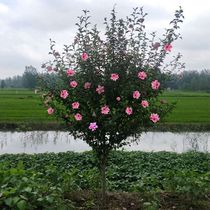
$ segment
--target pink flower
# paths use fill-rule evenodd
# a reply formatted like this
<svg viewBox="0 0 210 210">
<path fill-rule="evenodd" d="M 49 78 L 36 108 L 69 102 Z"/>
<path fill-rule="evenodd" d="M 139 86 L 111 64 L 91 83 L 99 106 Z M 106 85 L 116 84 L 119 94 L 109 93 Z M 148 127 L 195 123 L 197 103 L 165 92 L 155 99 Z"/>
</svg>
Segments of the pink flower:
<svg viewBox="0 0 210 210">
<path fill-rule="evenodd" d="M 73 69 L 69 69 L 66 71 L 67 75 L 68 76 L 72 76 L 76 73 L 75 72 Z"/>
<path fill-rule="evenodd" d="M 74 118 L 75 116 L 75 120 L 80 121 L 82 120 L 82 115 L 78 113 L 76 114 L 75 114 Z"/>
<path fill-rule="evenodd" d="M 90 82 L 86 82 L 84 85 L 85 90 L 86 89 L 89 89 L 91 87 L 91 83 Z"/>
<path fill-rule="evenodd" d="M 139 99 L 140 95 L 141 95 L 140 92 L 136 90 L 136 91 L 133 92 L 133 98 L 135 99 Z"/>
<path fill-rule="evenodd" d="M 48 65 L 47 70 L 49 72 L 53 71 L 53 69 L 50 65 L 49 67 Z"/>
<path fill-rule="evenodd" d="M 164 50 L 167 52 L 171 52 L 172 46 L 171 44 L 167 44 L 164 46 Z"/>
<path fill-rule="evenodd" d="M 140 71 L 139 73 L 138 71 L 138 77 L 139 79 L 143 80 L 148 77 L 147 76 L 147 75 L 144 71 Z"/>
<path fill-rule="evenodd" d="M 101 108 L 101 113 L 106 115 L 107 114 L 111 111 L 110 110 L 108 106 L 106 105 Z"/>
<path fill-rule="evenodd" d="M 78 109 L 80 105 L 79 102 L 73 102 L 72 105 L 73 110 L 74 109 Z"/>
<path fill-rule="evenodd" d="M 49 115 L 53 114 L 54 112 L 54 110 L 51 106 L 50 109 L 49 107 L 47 111 Z"/>
<path fill-rule="evenodd" d="M 151 86 L 153 90 L 158 90 L 160 86 L 160 82 L 158 80 L 154 80 L 153 82 L 152 80 Z"/>
<path fill-rule="evenodd" d="M 153 45 L 152 43 L 153 49 L 157 50 L 160 46 L 160 43 L 159 42 L 155 42 Z"/>
<path fill-rule="evenodd" d="M 131 115 L 133 112 L 132 107 L 126 107 L 126 108 L 125 112 L 129 115 Z"/>
<path fill-rule="evenodd" d="M 60 97 L 64 99 L 66 99 L 68 96 L 69 95 L 67 90 L 62 90 L 60 93 Z"/>
<path fill-rule="evenodd" d="M 152 123 L 155 123 L 159 121 L 160 119 L 158 114 L 154 113 L 153 112 L 150 116 L 150 120 L 154 122 Z"/>
<path fill-rule="evenodd" d="M 76 81 L 71 81 L 70 84 L 71 87 L 74 88 L 78 85 Z"/>
<path fill-rule="evenodd" d="M 142 100 L 141 104 L 143 108 L 145 108 L 149 106 L 149 102 L 146 100 Z"/>
<path fill-rule="evenodd" d="M 90 122 L 89 128 L 91 131 L 95 131 L 98 127 L 97 123 L 95 122 L 91 123 Z"/>
<path fill-rule="evenodd" d="M 96 92 L 99 94 L 104 93 L 102 92 L 106 92 L 104 90 L 104 86 L 98 85 L 97 89 L 96 87 Z"/>
<path fill-rule="evenodd" d="M 119 101 L 122 99 L 118 96 L 117 98 L 116 96 L 116 100 Z"/>
<path fill-rule="evenodd" d="M 85 61 L 88 59 L 88 54 L 84 52 L 83 54 L 82 52 L 81 58 L 84 62 Z"/>
<path fill-rule="evenodd" d="M 119 75 L 116 73 L 112 73 L 110 79 L 114 81 L 115 81 L 119 79 Z"/>
</svg>

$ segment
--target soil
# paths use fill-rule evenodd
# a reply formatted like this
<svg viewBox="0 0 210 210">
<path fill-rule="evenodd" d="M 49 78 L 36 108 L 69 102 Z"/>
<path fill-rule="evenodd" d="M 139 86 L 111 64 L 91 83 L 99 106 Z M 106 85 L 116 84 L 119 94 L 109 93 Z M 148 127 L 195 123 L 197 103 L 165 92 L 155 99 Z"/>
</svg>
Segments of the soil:
<svg viewBox="0 0 210 210">
<path fill-rule="evenodd" d="M 138 194 L 140 193 L 118 192 L 107 192 L 107 207 L 100 207 L 100 194 L 95 192 L 87 191 L 79 191 L 77 192 L 68 193 L 67 197 L 73 202 L 75 206 L 75 210 L 210 210 L 210 195 L 206 196 L 206 197 L 199 200 L 195 200 L 192 198 L 187 197 L 170 193 L 159 193 L 158 195 L 154 196 L 149 195 L 145 196 Z"/>
</svg>

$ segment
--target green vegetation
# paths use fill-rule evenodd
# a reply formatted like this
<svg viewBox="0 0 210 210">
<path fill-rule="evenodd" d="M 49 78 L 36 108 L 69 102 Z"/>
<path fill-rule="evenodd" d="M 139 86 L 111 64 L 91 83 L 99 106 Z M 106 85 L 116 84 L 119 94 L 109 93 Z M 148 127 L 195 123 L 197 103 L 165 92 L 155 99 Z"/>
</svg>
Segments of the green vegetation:
<svg viewBox="0 0 210 210">
<path fill-rule="evenodd" d="M 210 123 L 210 93 L 200 92 L 193 92 L 173 91 L 169 91 L 164 93 L 163 99 L 167 100 L 167 101 L 171 102 L 175 101 L 177 103 L 176 107 L 166 120 L 169 123 Z"/>
<path fill-rule="evenodd" d="M 11 89 L 3 89 L 5 90 L 0 90 L 0 121 L 3 122 L 7 123 L 12 122 L 40 122 L 53 120 L 53 118 L 52 117 L 48 117 L 41 102 L 41 97 L 39 94 L 35 94 L 34 91 L 25 89 L 15 89 L 17 90 Z"/>
<path fill-rule="evenodd" d="M 47 112 L 43 106 L 41 102 L 41 97 L 39 94 L 35 94 L 34 91 L 25 89 L 0 89 L 0 122 L 2 126 L 5 123 L 32 123 L 38 129 L 39 125 L 48 123 L 48 125 L 56 122 L 56 119 L 51 116 L 48 116 Z M 200 92 L 169 91 L 164 93 L 162 98 L 171 102 L 177 102 L 176 107 L 171 114 L 167 117 L 166 122 L 168 124 L 181 124 L 185 123 L 206 124 L 210 124 L 210 93 Z"/>
<path fill-rule="evenodd" d="M 122 207 L 135 210 L 140 209 L 172 209 L 173 205 L 176 209 L 210 209 L 210 184 L 210 169 L 209 165 L 210 159 L 210 154 L 193 152 L 180 154 L 165 152 L 152 153 L 140 152 L 126 152 L 116 151 L 111 153 L 108 163 L 107 180 L 109 184 L 109 202 L 111 202 L 112 209 L 122 209 Z M 54 153 L 44 154 L 28 155 L 24 154 L 12 155 L 5 154 L 0 156 L 0 209 L 17 209 L 21 210 L 30 209 L 93 209 L 97 207 L 98 201 L 96 196 L 99 188 L 99 177 L 96 160 L 92 152 L 78 153 L 67 152 L 55 154 Z M 124 191 L 128 193 L 121 193 Z"/>
</svg>

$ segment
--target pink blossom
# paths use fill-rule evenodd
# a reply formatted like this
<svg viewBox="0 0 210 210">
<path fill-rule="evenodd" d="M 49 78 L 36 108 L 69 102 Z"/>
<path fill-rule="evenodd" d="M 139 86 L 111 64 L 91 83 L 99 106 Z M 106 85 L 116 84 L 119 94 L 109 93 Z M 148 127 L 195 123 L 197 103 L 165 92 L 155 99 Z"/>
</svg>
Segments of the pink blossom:
<svg viewBox="0 0 210 210">
<path fill-rule="evenodd" d="M 69 69 L 66 71 L 67 75 L 68 76 L 72 76 L 76 73 L 75 72 L 73 69 Z"/>
<path fill-rule="evenodd" d="M 89 57 L 87 53 L 83 52 L 85 53 L 82 53 L 81 57 L 83 61 L 86 61 L 88 58 Z"/>
<path fill-rule="evenodd" d="M 131 115 L 133 112 L 132 107 L 126 107 L 126 108 L 125 112 L 129 115 Z"/>
<path fill-rule="evenodd" d="M 75 116 L 75 120 L 80 121 L 82 120 L 82 115 L 78 113 L 76 114 L 75 114 L 74 118 Z"/>
<path fill-rule="evenodd" d="M 47 69 L 48 72 L 54 71 L 53 70 L 52 66 L 48 66 Z"/>
<path fill-rule="evenodd" d="M 98 127 L 97 123 L 95 122 L 91 123 L 90 122 L 89 128 L 91 131 L 95 131 Z"/>
<path fill-rule="evenodd" d="M 71 81 L 70 84 L 71 87 L 74 88 L 78 85 L 76 81 Z"/>
<path fill-rule="evenodd" d="M 74 109 L 78 109 L 80 105 L 79 102 L 73 102 L 72 105 L 73 110 Z"/>
<path fill-rule="evenodd" d="M 98 94 L 102 94 L 104 91 L 105 93 L 104 86 L 98 85 L 97 89 L 96 87 L 96 91 Z"/>
<path fill-rule="evenodd" d="M 51 107 L 47 109 L 48 114 L 50 115 L 54 113 L 54 109 Z"/>
<path fill-rule="evenodd" d="M 68 96 L 69 95 L 67 90 L 62 90 L 60 93 L 60 97 L 64 99 L 66 99 Z"/>
<path fill-rule="evenodd" d="M 117 98 L 116 96 L 116 100 L 119 101 L 122 99 L 118 96 Z"/>
<path fill-rule="evenodd" d="M 158 122 L 160 119 L 159 115 L 155 113 L 152 113 L 150 116 L 150 120 L 154 123 Z"/>
<path fill-rule="evenodd" d="M 112 73 L 110 79 L 114 81 L 115 81 L 119 79 L 119 75 L 116 73 Z"/>
<path fill-rule="evenodd" d="M 101 108 L 101 113 L 106 115 L 107 114 L 111 111 L 110 110 L 108 106 L 106 105 Z"/>
<path fill-rule="evenodd" d="M 159 42 L 155 42 L 153 45 L 152 43 L 153 49 L 157 50 L 160 46 L 160 43 Z"/>
<path fill-rule="evenodd" d="M 140 92 L 136 90 L 136 91 L 133 92 L 133 98 L 135 99 L 139 99 L 140 95 L 141 95 Z"/>
<path fill-rule="evenodd" d="M 143 71 L 139 71 L 141 72 L 138 72 L 138 78 L 142 80 L 145 80 L 147 78 L 147 74 Z"/>
<path fill-rule="evenodd" d="M 167 52 L 171 52 L 172 46 L 171 44 L 167 44 L 164 46 L 164 50 Z"/>
<path fill-rule="evenodd" d="M 89 89 L 91 87 L 91 83 L 90 82 L 86 82 L 84 85 L 85 90 L 86 89 Z"/>
<path fill-rule="evenodd" d="M 145 108 L 149 106 L 149 102 L 146 100 L 142 100 L 141 104 L 143 108 Z"/>
<path fill-rule="evenodd" d="M 151 86 L 153 90 L 158 90 L 160 86 L 160 82 L 157 80 L 155 80 L 151 82 Z"/>
</svg>

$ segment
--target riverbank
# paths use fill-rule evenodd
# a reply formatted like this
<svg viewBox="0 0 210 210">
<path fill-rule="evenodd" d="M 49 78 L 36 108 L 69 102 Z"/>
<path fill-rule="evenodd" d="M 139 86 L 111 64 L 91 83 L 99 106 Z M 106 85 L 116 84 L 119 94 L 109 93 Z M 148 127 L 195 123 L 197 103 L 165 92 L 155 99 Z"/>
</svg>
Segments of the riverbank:
<svg viewBox="0 0 210 210">
<path fill-rule="evenodd" d="M 205 210 L 210 209 L 210 169 L 209 165 L 210 159 L 210 153 L 191 152 L 180 154 L 165 152 L 154 152 L 150 153 L 144 152 L 128 152 L 116 151 L 111 153 L 108 163 L 107 176 L 109 209 L 128 209 L 132 210 L 143 209 L 159 209 L 163 210 L 174 209 L 184 210 L 193 209 Z M 22 202 L 27 207 L 24 209 L 56 209 L 57 206 L 61 209 L 96 209 L 98 205 L 99 177 L 96 160 L 93 152 L 76 153 L 70 152 L 64 153 L 50 153 L 31 155 L 22 154 L 14 155 L 0 155 L 0 184 L 3 188 L 0 188 L 0 208 L 8 207 L 10 205 L 14 210 L 18 202 Z"/>
</svg>

